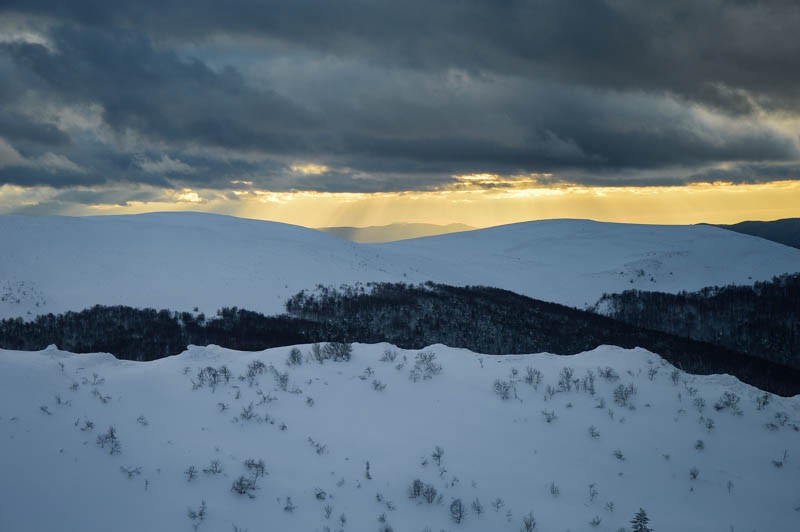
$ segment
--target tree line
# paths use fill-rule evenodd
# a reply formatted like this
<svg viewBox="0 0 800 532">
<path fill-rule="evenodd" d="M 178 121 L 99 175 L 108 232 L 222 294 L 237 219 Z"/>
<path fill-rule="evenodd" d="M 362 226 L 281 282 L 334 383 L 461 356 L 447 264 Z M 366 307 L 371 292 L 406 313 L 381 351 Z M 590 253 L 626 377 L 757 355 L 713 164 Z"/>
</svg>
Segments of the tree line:
<svg viewBox="0 0 800 532">
<path fill-rule="evenodd" d="M 686 338 L 712 343 L 750 355 L 800 369 L 800 274 L 777 276 L 768 282 L 758 282 L 751 286 L 708 287 L 696 292 L 683 292 L 676 294 L 630 290 L 617 294 L 604 294 L 594 309 L 614 319 L 639 327 L 644 327 Z"/>
<path fill-rule="evenodd" d="M 210 318 L 202 314 L 115 306 L 96 306 L 82 311 L 42 315 L 31 321 L 12 319 L 0 320 L 0 348 L 37 351 L 51 344 L 73 352 L 109 352 L 124 360 L 152 360 L 180 353 L 190 344 L 203 345 L 214 344 L 237 350 L 251 351 L 281 346 L 323 342 L 390 342 L 402 348 L 415 349 L 438 343 L 488 354 L 533 353 L 573 354 L 604 345 L 616 345 L 627 348 L 644 347 L 686 371 L 697 374 L 728 373 L 765 390 L 784 395 L 800 394 L 800 371 L 766 359 L 750 356 L 731 348 L 657 331 L 586 311 L 537 300 L 494 287 L 457 287 L 431 283 L 420 285 L 379 283 L 336 288 L 324 287 L 298 293 L 287 301 L 285 315 L 269 316 L 238 308 L 223 308 Z"/>
</svg>

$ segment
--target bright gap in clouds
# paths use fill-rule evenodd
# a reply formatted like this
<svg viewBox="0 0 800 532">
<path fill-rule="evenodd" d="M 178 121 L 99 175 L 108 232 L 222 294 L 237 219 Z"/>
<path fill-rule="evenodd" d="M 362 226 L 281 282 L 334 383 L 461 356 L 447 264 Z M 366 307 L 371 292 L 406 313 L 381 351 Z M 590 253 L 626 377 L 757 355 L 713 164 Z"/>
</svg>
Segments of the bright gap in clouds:
<svg viewBox="0 0 800 532">
<path fill-rule="evenodd" d="M 142 186 L 137 187 L 129 200 L 114 203 L 97 201 L 105 195 L 115 198 L 116 190 L 88 187 L 82 190 L 86 197 L 85 203 L 61 195 L 58 190 L 45 187 L 26 188 L 7 185 L 0 187 L 0 213 L 29 213 L 52 212 L 69 215 L 130 214 L 158 211 L 201 211 L 283 222 L 310 227 L 383 225 L 402 222 L 413 222 L 439 224 L 462 223 L 478 228 L 530 220 L 556 218 L 586 218 L 609 222 L 665 224 L 734 223 L 747 219 L 766 220 L 800 216 L 800 181 L 781 181 L 759 184 L 706 183 L 667 187 L 593 187 L 578 185 L 540 185 L 541 176 L 525 176 L 503 179 L 491 174 L 460 176 L 448 189 L 432 191 L 369 193 L 328 193 L 309 191 L 276 192 L 249 188 L 226 191 L 185 188 L 173 190 Z"/>
</svg>

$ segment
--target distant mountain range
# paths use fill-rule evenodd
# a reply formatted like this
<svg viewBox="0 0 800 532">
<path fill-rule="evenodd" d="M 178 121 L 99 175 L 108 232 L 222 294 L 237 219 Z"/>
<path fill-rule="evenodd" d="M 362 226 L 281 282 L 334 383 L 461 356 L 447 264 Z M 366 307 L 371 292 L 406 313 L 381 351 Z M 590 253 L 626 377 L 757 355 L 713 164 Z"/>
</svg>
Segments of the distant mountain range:
<svg viewBox="0 0 800 532">
<path fill-rule="evenodd" d="M 709 224 L 718 227 L 744 234 L 755 236 L 796 248 L 800 248 L 800 218 L 789 218 L 772 221 L 746 221 L 731 225 Z"/>
<path fill-rule="evenodd" d="M 419 223 L 398 223 L 389 225 L 360 227 L 324 227 L 319 229 L 330 234 L 358 243 L 381 243 L 460 232 L 474 230 L 475 228 L 467 225 L 458 223 L 442 225 Z"/>
</svg>

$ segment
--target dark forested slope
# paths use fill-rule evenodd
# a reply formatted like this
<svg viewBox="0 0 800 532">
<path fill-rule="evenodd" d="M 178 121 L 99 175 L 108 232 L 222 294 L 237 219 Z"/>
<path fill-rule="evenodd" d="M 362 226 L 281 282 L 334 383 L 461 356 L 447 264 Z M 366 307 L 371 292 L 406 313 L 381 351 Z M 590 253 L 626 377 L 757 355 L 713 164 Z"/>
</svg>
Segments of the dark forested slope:
<svg viewBox="0 0 800 532">
<path fill-rule="evenodd" d="M 596 310 L 610 317 L 638 327 L 645 327 L 683 337 L 717 344 L 749 355 L 800 368 L 800 274 L 779 276 L 771 281 L 756 283 L 752 286 L 732 286 L 707 288 L 697 292 L 672 294 L 631 290 L 618 294 L 604 295 L 596 306 Z"/>
<path fill-rule="evenodd" d="M 636 326 L 581 310 L 536 300 L 507 291 L 489 287 L 456 287 L 429 283 L 423 286 L 411 286 L 399 284 L 377 284 L 366 287 L 319 288 L 314 292 L 301 292 L 287 302 L 287 310 L 291 315 L 332 327 L 339 337 L 367 342 L 387 341 L 403 347 L 419 347 L 437 342 L 456 347 L 464 347 L 478 352 L 498 354 L 548 352 L 559 354 L 572 354 L 606 344 L 628 347 L 643 347 L 660 355 L 672 363 L 692 373 L 728 373 L 762 388 L 789 393 L 800 393 L 800 371 L 739 353 L 735 350 Z"/>
<path fill-rule="evenodd" d="M 533 299 L 500 289 L 483 287 L 456 287 L 433 284 L 414 286 L 399 284 L 376 284 L 367 286 L 334 288 L 319 287 L 316 291 L 296 294 L 286 304 L 288 315 L 271 317 L 236 308 L 220 310 L 214 317 L 161 310 L 98 306 L 79 312 L 41 316 L 29 322 L 18 319 L 0 321 L 0 347 L 10 349 L 39 350 L 52 343 L 72 352 L 110 352 L 121 358 L 136 360 L 151 360 L 179 353 L 190 344 L 215 344 L 238 350 L 257 350 L 279 346 L 327 341 L 372 343 L 385 341 L 407 348 L 419 348 L 436 343 L 492 354 L 548 352 L 558 354 L 574 354 L 606 344 L 630 348 L 639 346 L 655 352 L 686 371 L 699 374 L 728 373 L 763 389 L 786 395 L 800 394 L 800 371 L 726 348 L 632 325 L 593 313 Z"/>
</svg>

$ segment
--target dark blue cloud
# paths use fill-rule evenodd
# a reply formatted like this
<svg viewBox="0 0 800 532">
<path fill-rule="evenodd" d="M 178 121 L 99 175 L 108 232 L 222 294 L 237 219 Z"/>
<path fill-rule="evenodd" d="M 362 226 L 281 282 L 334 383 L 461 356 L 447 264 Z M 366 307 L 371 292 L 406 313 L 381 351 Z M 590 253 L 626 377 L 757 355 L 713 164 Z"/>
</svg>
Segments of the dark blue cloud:
<svg viewBox="0 0 800 532">
<path fill-rule="evenodd" d="M 522 173 L 549 172 L 556 178 L 587 183 L 662 184 L 707 179 L 724 162 L 729 181 L 748 182 L 791 176 L 800 158 L 798 132 L 774 123 L 780 117 L 797 118 L 800 113 L 800 41 L 796 37 L 800 11 L 791 1 L 676 0 L 645 4 L 626 0 L 584 2 L 575 0 L 398 2 L 322 1 L 175 1 L 58 2 L 54 0 L 9 1 L 0 10 L 37 26 L 47 42 L 0 37 L 0 99 L 0 137 L 27 162 L 0 163 L 0 184 L 68 186 L 125 182 L 167 187 L 196 186 L 225 189 L 235 180 L 274 190 L 372 191 L 423 190 L 447 185 L 455 174 L 474 172 Z M 322 162 L 330 169 L 318 176 L 299 175 L 290 168 L 296 161 Z M 51 153 L 65 158 L 82 170 L 69 172 L 38 163 Z M 96 109 L 96 123 L 75 125 L 63 116 Z"/>
</svg>

